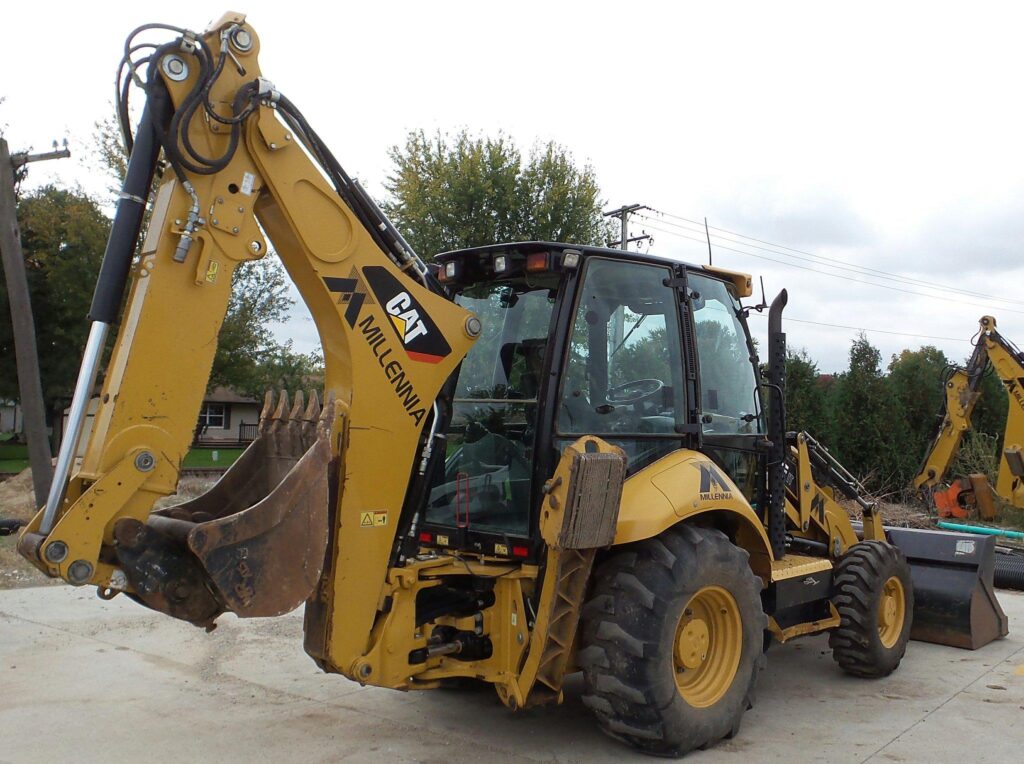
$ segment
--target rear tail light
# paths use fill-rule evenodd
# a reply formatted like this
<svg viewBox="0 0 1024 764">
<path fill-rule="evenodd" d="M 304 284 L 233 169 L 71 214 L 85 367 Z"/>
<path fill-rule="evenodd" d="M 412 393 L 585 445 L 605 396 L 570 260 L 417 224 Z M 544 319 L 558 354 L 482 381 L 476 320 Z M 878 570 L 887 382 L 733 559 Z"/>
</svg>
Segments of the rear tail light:
<svg viewBox="0 0 1024 764">
<path fill-rule="evenodd" d="M 537 272 L 547 270 L 549 266 L 549 256 L 547 252 L 528 254 L 526 262 L 526 270 L 529 272 Z"/>
<path fill-rule="evenodd" d="M 439 272 L 439 280 L 443 282 L 451 281 L 456 279 L 459 277 L 460 273 L 459 263 L 455 261 L 451 261 L 444 263 Z"/>
</svg>

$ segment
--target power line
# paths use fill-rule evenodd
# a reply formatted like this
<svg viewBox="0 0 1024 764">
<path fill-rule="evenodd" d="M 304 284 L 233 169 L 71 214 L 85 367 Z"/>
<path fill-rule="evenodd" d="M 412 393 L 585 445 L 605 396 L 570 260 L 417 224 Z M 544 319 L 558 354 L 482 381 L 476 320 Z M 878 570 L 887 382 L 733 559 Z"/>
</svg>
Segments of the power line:
<svg viewBox="0 0 1024 764">
<path fill-rule="evenodd" d="M 876 329 L 844 325 L 800 319 L 786 316 L 785 321 L 826 327 L 860 331 L 867 333 L 879 333 L 925 339 L 971 343 L 970 339 L 945 337 L 887 330 Z M 761 314 L 753 313 L 752 315 L 764 318 Z"/>
<path fill-rule="evenodd" d="M 800 260 L 814 262 L 818 264 L 867 276 L 879 276 L 909 284 L 931 288 L 953 293 L 1013 304 L 1024 305 L 1024 300 L 1007 298 L 907 276 L 865 266 L 856 265 L 837 259 L 774 243 L 715 226 L 709 227 L 730 236 L 715 235 L 733 243 Z M 689 232 L 703 233 L 703 222 L 651 208 L 652 212 L 665 217 L 683 221 L 697 228 L 685 226 L 666 220 L 652 219 L 663 224 L 680 228 Z M 648 216 L 640 215 L 648 220 L 653 220 Z M 728 236 L 746 240 L 738 241 Z M 748 245 L 747 241 L 757 243 Z"/>
<path fill-rule="evenodd" d="M 859 279 L 853 277 L 821 270 L 807 266 L 779 260 L 745 250 L 741 250 L 718 243 L 718 248 L 785 266 L 828 276 L 846 281 L 864 284 L 873 287 L 933 299 L 939 299 L 979 308 L 990 310 L 991 306 L 942 296 Z M 661 233 L 701 243 L 706 243 L 704 239 L 686 235 L 677 231 L 672 231 L 649 224 L 650 228 Z M 999 311 L 1024 314 L 1024 310 L 1019 310 L 1000 306 Z"/>
</svg>

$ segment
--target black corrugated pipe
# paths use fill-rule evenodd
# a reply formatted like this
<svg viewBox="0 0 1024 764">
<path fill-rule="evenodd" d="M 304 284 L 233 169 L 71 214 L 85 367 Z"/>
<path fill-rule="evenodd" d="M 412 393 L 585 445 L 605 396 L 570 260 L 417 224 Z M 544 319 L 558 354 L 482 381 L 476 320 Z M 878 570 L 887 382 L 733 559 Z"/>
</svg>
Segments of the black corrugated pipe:
<svg viewBox="0 0 1024 764">
<path fill-rule="evenodd" d="M 768 372 L 772 393 L 768 421 L 768 437 L 772 443 L 769 453 L 768 484 L 769 490 L 767 516 L 768 535 L 774 557 L 779 560 L 784 556 L 786 539 L 785 528 L 785 484 L 786 432 L 785 401 L 786 375 L 786 336 L 782 329 L 782 313 L 788 301 L 788 293 L 783 289 L 772 302 L 769 310 L 768 327 L 769 331 Z"/>
<path fill-rule="evenodd" d="M 1019 590 L 1024 590 L 1024 554 L 1009 555 L 995 554 L 994 585 L 999 588 L 1003 588 Z"/>
</svg>

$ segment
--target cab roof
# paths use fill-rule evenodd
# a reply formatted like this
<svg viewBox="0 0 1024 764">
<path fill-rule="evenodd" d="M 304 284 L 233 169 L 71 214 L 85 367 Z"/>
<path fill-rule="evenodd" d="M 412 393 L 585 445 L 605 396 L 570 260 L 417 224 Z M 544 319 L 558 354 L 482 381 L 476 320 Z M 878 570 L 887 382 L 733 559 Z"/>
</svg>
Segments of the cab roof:
<svg viewBox="0 0 1024 764">
<path fill-rule="evenodd" d="M 540 241 L 524 241 L 492 244 L 442 253 L 436 256 L 436 261 L 441 264 L 451 261 L 462 261 L 467 258 L 492 256 L 502 254 L 518 253 L 526 256 L 535 252 L 577 252 L 584 258 L 595 256 L 640 262 L 680 264 L 694 270 L 699 270 L 733 283 L 738 297 L 748 297 L 753 293 L 751 274 L 710 266 L 692 264 L 681 259 L 657 254 L 628 251 L 612 248 Z"/>
</svg>

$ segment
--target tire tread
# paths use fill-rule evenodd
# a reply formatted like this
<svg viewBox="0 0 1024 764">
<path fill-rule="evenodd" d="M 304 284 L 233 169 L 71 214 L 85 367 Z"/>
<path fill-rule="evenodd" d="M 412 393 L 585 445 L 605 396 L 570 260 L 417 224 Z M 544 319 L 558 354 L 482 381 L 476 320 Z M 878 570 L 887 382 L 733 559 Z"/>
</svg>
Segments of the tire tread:
<svg viewBox="0 0 1024 764">
<path fill-rule="evenodd" d="M 721 531 L 683 524 L 611 556 L 596 571 L 590 601 L 584 606 L 578 662 L 585 674 L 584 704 L 593 711 L 606 734 L 646 752 L 664 756 L 678 756 L 690 750 L 708 747 L 737 733 L 742 712 L 752 705 L 757 677 L 763 662 L 761 634 L 768 622 L 760 606 L 761 580 L 749 569 L 747 552 L 733 545 Z M 677 597 L 701 575 L 702 567 L 710 565 L 740 572 L 744 599 L 756 604 L 756 617 L 745 621 L 745 641 L 756 632 L 756 657 L 749 662 L 749 678 L 746 682 L 738 711 L 727 717 L 681 730 L 677 717 L 679 703 L 689 707 L 679 694 L 673 676 L 661 676 L 655 667 L 671 664 L 674 646 L 662 637 L 667 628 L 674 634 L 674 623 L 668 625 L 663 612 L 666 599 Z"/>
</svg>

